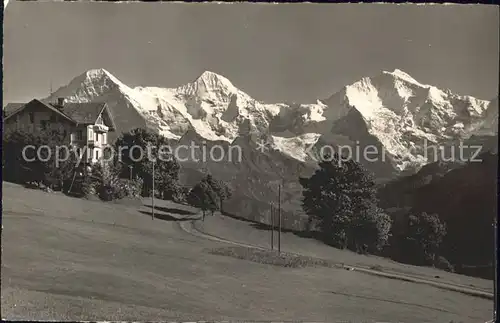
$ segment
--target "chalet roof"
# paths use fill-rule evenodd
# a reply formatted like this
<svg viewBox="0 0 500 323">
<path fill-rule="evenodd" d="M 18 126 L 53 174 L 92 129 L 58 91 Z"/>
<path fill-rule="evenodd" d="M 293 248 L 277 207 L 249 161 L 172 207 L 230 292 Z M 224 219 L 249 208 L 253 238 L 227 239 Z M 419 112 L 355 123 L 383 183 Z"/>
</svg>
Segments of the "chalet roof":
<svg viewBox="0 0 500 323">
<path fill-rule="evenodd" d="M 59 106 L 55 103 L 48 102 L 45 100 L 34 99 L 28 103 L 8 103 L 4 109 L 5 113 L 5 118 L 8 118 L 20 111 L 26 106 L 35 102 L 41 104 L 60 115 L 78 124 L 93 124 L 101 114 L 106 107 L 106 103 L 102 102 L 80 103 L 64 103 L 62 107 Z M 112 128 L 115 128 L 114 122 L 108 110 L 108 114 L 111 120 Z"/>
<path fill-rule="evenodd" d="M 4 109 L 5 116 L 8 116 L 12 114 L 23 107 L 26 104 L 24 103 L 8 103 L 4 108 Z"/>
<path fill-rule="evenodd" d="M 65 103 L 61 111 L 63 113 L 79 124 L 88 124 L 95 123 L 105 106 L 105 103 Z"/>
<path fill-rule="evenodd" d="M 57 114 L 71 121 L 76 122 L 73 120 L 68 116 L 63 113 L 58 109 L 52 105 L 45 102 L 41 100 L 35 99 L 34 99 L 29 102 L 20 106 L 16 104 L 11 104 L 8 108 L 10 111 L 6 115 L 4 119 L 4 121 L 12 117 L 21 111 L 26 107 L 34 104 L 38 104 L 44 106 L 48 109 L 51 110 Z M 7 109 L 8 104 L 5 108 L 6 109 Z M 17 105 L 18 109 L 15 109 Z"/>
</svg>

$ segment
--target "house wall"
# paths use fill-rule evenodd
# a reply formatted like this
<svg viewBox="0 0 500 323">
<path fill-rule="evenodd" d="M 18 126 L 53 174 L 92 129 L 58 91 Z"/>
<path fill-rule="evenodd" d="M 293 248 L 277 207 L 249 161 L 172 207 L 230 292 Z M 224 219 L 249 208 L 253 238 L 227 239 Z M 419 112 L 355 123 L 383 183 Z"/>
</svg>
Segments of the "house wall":
<svg viewBox="0 0 500 323">
<path fill-rule="evenodd" d="M 103 123 L 96 122 L 96 124 L 92 125 L 88 125 L 87 128 L 88 141 L 94 145 L 88 148 L 93 148 L 89 151 L 93 162 L 95 162 L 102 158 L 104 153 L 105 148 L 108 142 L 107 141 L 108 135 L 107 131 L 102 131 L 104 130 L 96 125 Z"/>
<path fill-rule="evenodd" d="M 36 133 L 44 130 L 56 130 L 63 134 L 66 134 L 64 138 L 65 144 L 80 148 L 79 155 L 83 152 L 82 160 L 87 160 L 93 162 L 97 162 L 103 155 L 104 149 L 108 142 L 108 132 L 106 123 L 100 115 L 94 124 L 83 124 L 77 125 L 44 106 L 35 102 L 31 102 L 19 113 L 4 121 L 4 132 L 13 131 L 25 131 L 31 133 Z"/>
<path fill-rule="evenodd" d="M 82 160 L 87 160 L 91 157 L 91 152 L 86 148 L 84 147 L 87 145 L 87 141 L 89 137 L 88 135 L 87 126 L 85 125 L 78 125 L 76 126 L 75 126 L 71 134 L 70 143 L 73 147 L 80 149 L 78 152 L 79 155 L 82 154 Z"/>
<path fill-rule="evenodd" d="M 107 145 L 107 140 L 108 134 L 98 129 L 95 124 L 88 125 L 80 125 L 75 128 L 71 138 L 71 144 L 78 147 L 82 148 L 86 145 L 85 151 L 86 153 L 84 157 L 86 161 L 90 159 L 91 162 L 97 162 L 103 155 L 105 146 Z"/>
<path fill-rule="evenodd" d="M 69 145 L 70 139 L 75 127 L 73 123 L 54 112 L 49 110 L 45 107 L 32 103 L 15 115 L 4 121 L 4 132 L 13 131 L 23 131 L 31 133 L 38 133 L 44 130 L 56 130 L 65 135 L 65 140 Z"/>
</svg>

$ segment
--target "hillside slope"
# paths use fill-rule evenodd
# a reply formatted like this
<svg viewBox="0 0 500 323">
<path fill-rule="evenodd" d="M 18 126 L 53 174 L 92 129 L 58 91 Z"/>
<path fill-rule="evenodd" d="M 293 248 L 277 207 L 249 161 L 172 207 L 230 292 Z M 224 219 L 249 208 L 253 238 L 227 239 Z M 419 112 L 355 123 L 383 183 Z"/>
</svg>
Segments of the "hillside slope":
<svg viewBox="0 0 500 323">
<path fill-rule="evenodd" d="M 398 243 L 398 234 L 404 240 L 404 228 L 410 214 L 418 214 L 422 212 L 436 213 L 447 226 L 447 234 L 441 247 L 440 253 L 454 265 L 457 272 L 491 278 L 493 274 L 494 240 L 493 221 L 497 215 L 497 180 L 498 154 L 486 152 L 477 157 L 478 162 L 458 163 L 435 163 L 424 166 L 416 175 L 401 178 L 386 184 L 379 191 L 379 197 L 381 201 L 381 206 L 391 213 L 395 221 L 393 246 L 391 252 L 391 256 L 401 259 L 407 251 L 402 242 Z"/>
</svg>

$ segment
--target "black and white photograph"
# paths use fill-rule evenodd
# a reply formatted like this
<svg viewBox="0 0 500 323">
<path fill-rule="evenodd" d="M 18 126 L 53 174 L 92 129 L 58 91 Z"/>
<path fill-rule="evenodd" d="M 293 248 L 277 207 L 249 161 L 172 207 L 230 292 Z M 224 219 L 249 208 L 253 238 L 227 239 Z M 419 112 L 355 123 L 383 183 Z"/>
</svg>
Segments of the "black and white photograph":
<svg viewBox="0 0 500 323">
<path fill-rule="evenodd" d="M 1 319 L 15 321 L 295 322 L 411 322 L 476 323 L 495 322 L 496 315 L 499 53 L 499 10 L 495 5 L 354 3 L 334 4 L 306 3 L 61 2 L 4 0 L 3 46 Z"/>
</svg>

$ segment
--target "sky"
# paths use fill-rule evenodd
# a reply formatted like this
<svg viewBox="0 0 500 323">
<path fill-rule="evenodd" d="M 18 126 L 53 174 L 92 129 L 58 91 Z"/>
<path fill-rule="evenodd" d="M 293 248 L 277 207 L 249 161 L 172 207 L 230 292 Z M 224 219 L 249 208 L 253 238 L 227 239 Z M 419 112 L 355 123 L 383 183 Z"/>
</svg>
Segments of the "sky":
<svg viewBox="0 0 500 323">
<path fill-rule="evenodd" d="M 363 77 L 377 75 L 383 70 L 392 71 L 397 68 L 406 72 L 422 83 L 431 84 L 461 94 L 489 100 L 498 95 L 499 55 L 499 11 L 495 6 L 477 5 L 313 4 L 248 4 L 159 3 L 53 2 L 19 2 L 11 1 L 5 10 L 4 27 L 4 105 L 9 102 L 26 102 L 33 98 L 48 96 L 52 85 L 53 90 L 67 84 L 75 77 L 92 68 L 105 68 L 128 86 L 147 86 L 174 87 L 194 80 L 206 69 L 225 76 L 236 86 L 258 100 L 269 102 L 292 102 L 306 103 L 325 98 Z"/>
</svg>

